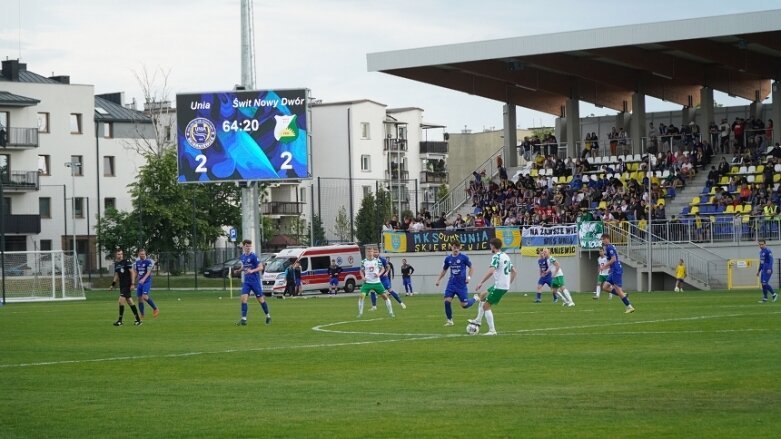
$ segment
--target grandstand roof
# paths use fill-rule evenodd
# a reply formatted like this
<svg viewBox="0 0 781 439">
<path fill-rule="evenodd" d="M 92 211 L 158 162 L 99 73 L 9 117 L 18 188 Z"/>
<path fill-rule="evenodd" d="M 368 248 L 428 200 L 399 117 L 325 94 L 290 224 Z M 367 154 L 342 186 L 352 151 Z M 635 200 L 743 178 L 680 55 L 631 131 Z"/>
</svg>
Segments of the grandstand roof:
<svg viewBox="0 0 781 439">
<path fill-rule="evenodd" d="M 781 80 L 781 10 L 765 11 L 663 22 L 630 25 L 382 52 L 367 54 L 368 69 L 505 102 L 510 98 L 518 105 L 558 116 L 564 115 L 565 100 L 570 97 L 620 111 L 631 111 L 632 93 L 637 92 L 683 105 L 696 106 L 700 99 L 699 89 L 705 86 L 751 100 L 763 100 L 770 94 L 771 80 Z"/>
</svg>

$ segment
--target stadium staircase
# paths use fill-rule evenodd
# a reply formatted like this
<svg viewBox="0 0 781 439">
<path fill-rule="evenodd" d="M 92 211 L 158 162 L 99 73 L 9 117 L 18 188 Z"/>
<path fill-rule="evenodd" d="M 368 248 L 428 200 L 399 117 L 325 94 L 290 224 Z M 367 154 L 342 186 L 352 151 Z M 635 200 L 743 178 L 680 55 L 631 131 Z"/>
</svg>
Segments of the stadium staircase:
<svg viewBox="0 0 781 439">
<path fill-rule="evenodd" d="M 446 196 L 436 202 L 432 207 L 431 212 L 438 216 L 444 212 L 449 219 L 456 213 L 460 213 L 465 217 L 467 213 L 472 213 L 471 205 L 467 203 L 471 199 L 467 193 L 470 182 L 474 177 L 470 173 L 467 177 L 457 184 L 450 187 Z M 503 146 L 495 152 L 486 160 L 475 169 L 480 170 L 487 169 L 486 176 L 486 180 L 491 180 L 498 175 L 498 169 L 496 165 L 496 158 L 502 156 L 503 150 Z"/>
<path fill-rule="evenodd" d="M 701 290 L 722 289 L 727 288 L 726 273 L 723 269 L 727 265 L 727 260 L 721 256 L 692 242 L 684 246 L 670 241 L 653 234 L 652 245 L 652 272 L 663 272 L 675 278 L 675 270 L 679 260 L 683 259 L 687 269 L 687 274 L 685 282 Z M 605 225 L 611 236 L 611 242 L 615 245 L 622 257 L 622 262 L 641 271 L 647 271 L 648 251 L 648 244 L 647 233 L 631 223 Z"/>
<path fill-rule="evenodd" d="M 699 169 L 694 179 L 688 180 L 684 189 L 677 193 L 676 197 L 669 202 L 666 207 L 666 212 L 668 216 L 673 215 L 680 216 L 684 208 L 689 206 L 691 201 L 695 197 L 700 196 L 707 182 L 707 176 L 710 170 L 710 166 L 717 166 L 721 159 L 721 157 L 725 157 L 729 162 L 731 158 L 725 155 L 715 155 L 712 159 L 711 164 Z"/>
</svg>

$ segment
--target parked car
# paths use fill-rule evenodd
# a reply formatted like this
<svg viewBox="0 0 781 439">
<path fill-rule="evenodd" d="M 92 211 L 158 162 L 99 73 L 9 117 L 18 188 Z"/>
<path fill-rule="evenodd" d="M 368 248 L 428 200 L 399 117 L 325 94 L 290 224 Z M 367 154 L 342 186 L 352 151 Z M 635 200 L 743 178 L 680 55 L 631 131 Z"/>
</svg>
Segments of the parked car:
<svg viewBox="0 0 781 439">
<path fill-rule="evenodd" d="M 25 263 L 12 265 L 6 262 L 6 266 L 5 275 L 8 276 L 23 276 L 30 271 L 30 267 L 28 267 Z M 0 269 L 0 274 L 2 271 Z"/>
<path fill-rule="evenodd" d="M 222 263 L 210 266 L 203 270 L 203 275 L 206 277 L 220 278 L 221 277 L 227 277 L 229 272 L 231 273 L 231 277 L 238 278 L 241 276 L 242 265 L 240 259 L 236 258 L 237 259 L 231 259 Z"/>
</svg>

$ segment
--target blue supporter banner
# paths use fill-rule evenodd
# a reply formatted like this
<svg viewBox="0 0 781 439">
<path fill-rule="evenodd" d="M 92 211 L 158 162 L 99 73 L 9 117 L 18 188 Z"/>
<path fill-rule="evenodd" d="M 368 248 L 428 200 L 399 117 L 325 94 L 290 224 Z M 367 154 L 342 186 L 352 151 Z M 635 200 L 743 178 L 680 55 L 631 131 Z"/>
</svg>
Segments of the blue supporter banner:
<svg viewBox="0 0 781 439">
<path fill-rule="evenodd" d="M 552 254 L 558 256 L 571 256 L 575 255 L 578 244 L 578 230 L 577 225 L 556 225 L 552 226 L 523 226 L 521 233 L 521 246 L 522 250 L 521 254 L 525 256 L 535 256 L 538 249 L 543 248 L 549 248 Z"/>
</svg>

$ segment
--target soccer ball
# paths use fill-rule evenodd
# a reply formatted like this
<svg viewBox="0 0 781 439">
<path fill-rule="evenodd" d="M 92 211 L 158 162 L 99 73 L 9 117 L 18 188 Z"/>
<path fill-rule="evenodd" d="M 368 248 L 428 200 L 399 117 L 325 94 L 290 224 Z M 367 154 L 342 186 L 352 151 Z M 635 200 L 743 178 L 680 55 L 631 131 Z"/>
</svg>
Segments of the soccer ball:
<svg viewBox="0 0 781 439">
<path fill-rule="evenodd" d="M 679 292 L 679 288 L 677 287 L 675 287 L 674 290 L 674 292 Z"/>
<path fill-rule="evenodd" d="M 471 335 L 475 335 L 479 334 L 480 328 L 479 324 L 471 323 L 471 322 L 467 324 L 466 330 L 467 334 Z"/>
</svg>

